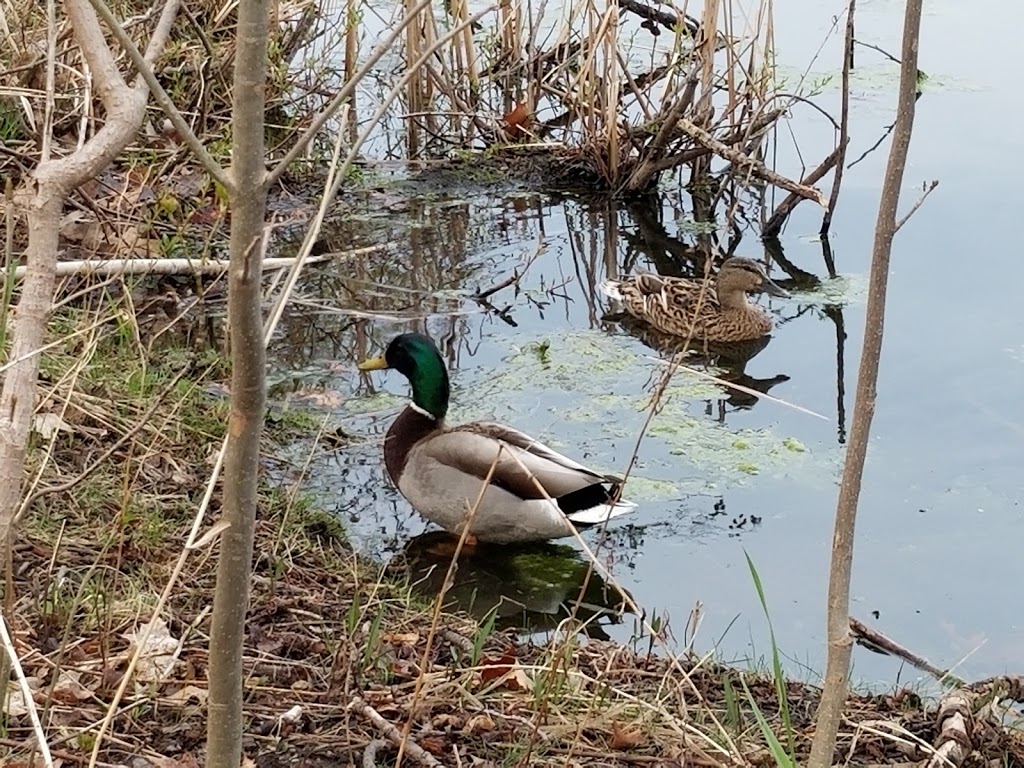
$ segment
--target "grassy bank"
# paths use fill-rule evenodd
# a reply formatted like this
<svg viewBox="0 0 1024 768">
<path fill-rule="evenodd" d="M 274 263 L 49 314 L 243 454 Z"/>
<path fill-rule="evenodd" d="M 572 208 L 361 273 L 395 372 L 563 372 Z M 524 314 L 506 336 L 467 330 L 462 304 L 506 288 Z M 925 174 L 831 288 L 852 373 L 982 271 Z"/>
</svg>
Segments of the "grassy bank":
<svg viewBox="0 0 1024 768">
<path fill-rule="evenodd" d="M 350 550 L 338 520 L 310 507 L 297 487 L 265 487 L 262 496 L 246 654 L 246 755 L 258 766 L 393 765 L 399 744 L 405 744 L 403 761 L 429 765 L 767 765 L 805 757 L 817 698 L 815 688 L 725 666 L 712 657 L 686 654 L 676 660 L 653 644 L 654 653 L 584 636 L 570 617 L 548 643 L 535 642 L 488 622 L 448 613 L 415 586 L 411 569 L 369 561 Z M 51 326 L 54 343 L 44 365 L 49 388 L 37 420 L 33 467 L 37 480 L 15 555 L 13 640 L 56 756 L 67 764 L 85 764 L 120 684 L 132 645 L 183 556 L 186 564 L 146 646 L 153 651 L 130 679 L 99 752 L 101 765 L 201 765 L 205 726 L 207 640 L 216 554 L 209 543 L 181 552 L 224 428 L 223 359 L 215 345 L 169 343 L 156 354 L 124 305 L 109 301 L 62 311 Z M 838 758 L 854 764 L 902 763 L 926 758 L 937 735 L 935 716 L 912 691 L 851 698 Z M 8 765 L 27 765 L 33 733 L 23 700 L 12 683 L 2 744 Z M 977 721 L 984 732 L 982 758 L 1014 765 L 1024 754 L 1017 737 Z M 308 434 L 311 421 L 299 413 L 276 418 L 265 438 L 264 455 Z M 197 320 L 179 320 L 183 339 Z M 203 525 L 216 527 L 215 505 Z"/>
</svg>

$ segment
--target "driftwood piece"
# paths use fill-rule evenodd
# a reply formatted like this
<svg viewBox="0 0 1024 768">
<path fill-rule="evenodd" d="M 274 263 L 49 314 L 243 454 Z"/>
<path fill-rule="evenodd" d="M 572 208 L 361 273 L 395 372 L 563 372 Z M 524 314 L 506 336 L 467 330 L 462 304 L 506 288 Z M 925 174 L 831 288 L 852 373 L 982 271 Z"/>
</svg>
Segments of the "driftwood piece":
<svg viewBox="0 0 1024 768">
<path fill-rule="evenodd" d="M 1024 701 L 1024 676 L 1013 675 L 990 678 L 952 691 L 944 696 L 940 702 L 937 718 L 938 734 L 934 742 L 935 753 L 928 761 L 927 768 L 947 768 L 951 765 L 958 768 L 976 747 L 974 742 L 981 711 L 1000 701 L 1008 699 L 1018 703 Z"/>
<path fill-rule="evenodd" d="M 712 149 L 705 146 L 697 146 L 669 155 L 645 160 L 634 172 L 629 181 L 628 188 L 634 190 L 642 189 L 657 174 L 714 153 Z M 783 108 L 766 112 L 747 125 L 741 127 L 724 136 L 720 141 L 721 144 L 730 144 L 743 141 L 769 127 L 786 112 Z M 669 139 L 677 138 L 676 132 L 671 132 Z"/>
<path fill-rule="evenodd" d="M 361 715 L 377 728 L 391 743 L 400 748 L 403 741 L 402 733 L 399 728 L 387 720 L 368 703 L 363 698 L 356 696 L 351 701 L 350 708 Z M 405 740 L 405 753 L 421 764 L 433 768 L 443 768 L 442 764 L 414 741 L 411 737 Z"/>
<path fill-rule="evenodd" d="M 762 237 L 768 237 L 777 236 L 788 217 L 797 204 L 807 196 L 792 192 L 779 204 L 763 228 Z M 824 159 L 821 164 L 801 180 L 800 184 L 807 187 L 816 183 L 830 171 L 838 162 L 845 152 L 845 144 L 841 144 Z M 827 203 L 823 203 L 824 207 L 828 210 Z"/>
<path fill-rule="evenodd" d="M 674 30 L 680 24 L 684 25 L 690 34 L 695 38 L 700 28 L 700 22 L 696 19 L 669 6 L 670 10 L 666 10 L 664 6 L 656 8 L 636 0 L 619 0 L 619 8 L 628 11 L 641 18 L 656 22 L 670 30 Z"/>
<path fill-rule="evenodd" d="M 155 258 L 129 258 L 125 259 L 88 259 L 57 262 L 55 276 L 99 276 L 155 274 L 168 275 L 213 274 L 226 272 L 230 262 L 224 259 Z M 309 264 L 321 262 L 341 257 L 348 258 L 364 255 L 381 250 L 386 246 L 376 245 L 337 253 L 328 253 L 307 257 L 304 263 Z M 264 258 L 261 263 L 263 270 L 269 270 L 291 267 L 297 259 L 290 257 Z M 18 266 L 14 273 L 15 280 L 26 276 L 28 266 Z"/>
<path fill-rule="evenodd" d="M 882 633 L 869 627 L 854 617 L 849 617 L 850 629 L 855 639 L 861 640 L 905 661 L 915 667 L 930 674 L 940 681 L 950 678 L 949 672 L 938 668 L 922 657 L 914 653 Z"/>
<path fill-rule="evenodd" d="M 363 768 L 377 768 L 377 764 L 376 760 L 378 752 L 388 746 L 389 742 L 383 739 L 374 739 L 367 744 L 364 750 L 362 762 Z"/>
<path fill-rule="evenodd" d="M 827 211 L 828 201 L 818 189 L 793 181 L 771 170 L 760 161 L 719 141 L 709 132 L 688 119 L 680 117 L 677 124 L 680 129 L 700 144 L 715 154 L 722 157 L 738 167 L 749 171 L 766 182 L 795 194 L 803 198 L 813 200 Z"/>
</svg>

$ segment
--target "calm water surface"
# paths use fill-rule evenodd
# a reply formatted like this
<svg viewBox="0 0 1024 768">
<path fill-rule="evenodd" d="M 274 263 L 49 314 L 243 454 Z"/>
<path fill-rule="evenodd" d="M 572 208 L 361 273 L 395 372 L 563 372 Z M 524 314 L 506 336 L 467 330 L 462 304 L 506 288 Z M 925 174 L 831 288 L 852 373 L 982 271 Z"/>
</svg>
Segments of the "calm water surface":
<svg viewBox="0 0 1024 768">
<path fill-rule="evenodd" d="M 1024 649 L 1022 622 L 1009 586 L 1024 578 L 1021 472 L 1024 467 L 1024 319 L 1016 295 L 1024 277 L 1012 225 L 1022 205 L 1018 179 L 1023 137 L 1009 127 L 1021 113 L 1015 49 L 963 31 L 997 16 L 1011 29 L 1024 20 L 1024 8 L 988 0 L 980 8 L 947 0 L 927 3 L 919 64 L 930 77 L 918 109 L 901 207 L 909 208 L 929 179 L 941 184 L 898 236 L 894 247 L 879 395 L 861 501 L 854 580 L 854 614 L 943 667 L 958 664 L 968 678 L 1014 671 Z M 304 297 L 344 313 L 308 308 L 289 317 L 275 351 L 280 379 L 304 394 L 354 442 L 314 457 L 305 486 L 346 521 L 358 546 L 386 558 L 427 527 L 389 484 L 380 465 L 380 439 L 408 393 L 405 380 L 394 372 L 362 380 L 353 367 L 357 356 L 379 353 L 393 335 L 409 328 L 425 329 L 444 345 L 454 380 L 452 419 L 495 418 L 513 424 L 605 470 L 623 471 L 645 418 L 644 406 L 661 367 L 656 353 L 616 325 L 600 321 L 607 304 L 594 288 L 613 264 L 653 268 L 651 233 L 693 243 L 692 205 L 677 184 L 667 184 L 658 207 L 639 209 L 609 203 L 524 196 L 404 202 L 383 192 L 361 213 L 366 227 L 389 232 L 400 242 L 392 253 L 344 274 L 312 276 Z M 628 494 L 642 507 L 615 529 L 599 557 L 645 609 L 670 616 L 678 639 L 693 604 L 704 605 L 697 647 L 717 646 L 730 658 L 759 658 L 768 652 L 767 629 L 743 553 L 750 554 L 764 583 L 777 639 L 794 672 L 813 676 L 823 668 L 824 608 L 830 543 L 845 424 L 852 410 L 878 190 L 889 145 L 888 141 L 847 172 L 830 242 L 840 278 L 770 305 L 778 326 L 770 343 L 745 369 L 755 380 L 787 375 L 769 394 L 826 417 L 822 419 L 767 398 L 737 409 L 722 390 L 683 372 L 674 380 L 668 404 L 643 442 Z M 787 77 L 833 75 L 818 101 L 838 115 L 839 36 L 828 32 L 842 4 L 783 3 L 776 6 L 776 44 Z M 893 121 L 897 68 L 883 56 L 861 47 L 853 87 L 850 162 L 873 144 Z M 802 269 L 827 278 L 817 233 L 821 213 L 804 202 L 781 238 L 787 259 Z M 857 37 L 899 55 L 902 3 L 880 0 L 858 3 Z M 804 158 L 814 164 L 833 148 L 832 129 L 811 111 L 796 109 L 791 120 Z M 917 677 L 887 658 L 858 650 L 854 676 L 870 684 Z M 515 326 L 464 297 L 497 282 L 529 262 L 518 290 L 504 289 L 490 299 Z M 795 153 L 780 131 L 778 168 L 795 176 Z M 736 252 L 761 258 L 764 249 L 751 230 Z M 627 640 L 634 629 L 629 619 L 611 633 Z"/>
</svg>

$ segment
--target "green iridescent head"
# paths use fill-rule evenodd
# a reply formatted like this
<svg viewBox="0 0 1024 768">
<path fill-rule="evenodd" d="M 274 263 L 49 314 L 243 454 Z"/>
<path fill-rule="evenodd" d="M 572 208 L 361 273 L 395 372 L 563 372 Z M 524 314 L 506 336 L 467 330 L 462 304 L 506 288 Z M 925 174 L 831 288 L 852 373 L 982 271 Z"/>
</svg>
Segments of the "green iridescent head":
<svg viewBox="0 0 1024 768">
<path fill-rule="evenodd" d="M 404 375 L 411 383 L 414 404 L 440 421 L 447 414 L 450 392 L 448 375 L 444 361 L 435 343 L 427 336 L 417 333 L 406 333 L 395 337 L 390 343 L 384 355 L 361 362 L 358 367 L 362 371 L 393 369 Z"/>
</svg>

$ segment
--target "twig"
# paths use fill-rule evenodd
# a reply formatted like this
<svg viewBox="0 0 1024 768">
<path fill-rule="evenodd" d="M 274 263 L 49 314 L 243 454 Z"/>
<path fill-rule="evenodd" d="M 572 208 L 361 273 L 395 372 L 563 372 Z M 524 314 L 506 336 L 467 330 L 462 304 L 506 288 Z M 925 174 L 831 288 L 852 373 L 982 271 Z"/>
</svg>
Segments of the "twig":
<svg viewBox="0 0 1024 768">
<path fill-rule="evenodd" d="M 2 613 L 0 611 L 0 638 L 9 658 L 17 679 L 22 696 L 24 705 L 30 718 L 37 743 L 45 764 L 49 768 L 53 768 L 53 759 L 39 717 L 31 689 L 28 683 Z"/>
<path fill-rule="evenodd" d="M 521 267 L 514 270 L 510 276 L 486 289 L 475 294 L 473 297 L 477 302 L 482 302 L 493 294 L 513 284 L 517 284 L 540 255 L 545 251 L 545 247 L 542 236 L 539 236 L 536 247 L 531 255 Z"/>
<path fill-rule="evenodd" d="M 362 768 L 377 768 L 376 760 L 377 754 L 380 750 L 388 746 L 388 741 L 381 739 L 374 739 L 367 744 L 364 750 L 362 761 Z"/>
<path fill-rule="evenodd" d="M 356 695 L 350 703 L 350 707 L 368 720 L 384 734 L 390 742 L 399 747 L 404 743 L 406 753 L 413 759 L 423 765 L 433 768 L 443 768 L 442 764 L 409 737 L 403 740 L 403 734 L 395 725 L 387 720 L 362 698 Z"/>
<path fill-rule="evenodd" d="M 902 659 L 916 668 L 929 673 L 940 681 L 949 676 L 947 672 L 936 667 L 924 658 L 919 656 L 882 633 L 869 627 L 857 619 L 851 616 L 849 620 L 850 628 L 856 638 L 860 638 L 877 647 L 885 652 Z"/>
<path fill-rule="evenodd" d="M 668 11 L 652 7 L 636 0 L 619 0 L 619 7 L 644 19 L 655 21 L 670 30 L 674 30 L 681 25 L 685 26 L 691 36 L 696 37 L 700 29 L 700 21 L 685 13 L 681 14 L 676 11 Z"/>
<path fill-rule="evenodd" d="M 805 197 L 792 191 L 777 207 L 764 226 L 762 237 L 776 237 L 795 206 Z M 828 155 L 817 168 L 812 171 L 800 182 L 804 185 L 810 185 L 815 183 L 825 176 L 839 161 L 845 149 L 845 144 L 841 144 Z M 832 211 L 827 207 L 826 216 Z"/>
<path fill-rule="evenodd" d="M 901 218 L 895 225 L 894 233 L 899 231 L 900 229 L 922 204 L 927 197 L 939 184 L 939 180 L 933 180 L 927 184 L 922 195 L 913 205 L 906 215 Z"/>
<path fill-rule="evenodd" d="M 816 202 L 824 209 L 828 210 L 828 203 L 820 191 L 784 177 L 768 168 L 760 161 L 715 139 L 712 134 L 686 118 L 680 117 L 677 124 L 681 129 L 699 143 L 714 153 L 728 160 L 734 165 L 747 169 L 760 178 L 776 186 Z"/>
<path fill-rule="evenodd" d="M 482 483 L 474 504 L 468 511 L 462 525 L 458 542 L 454 551 L 441 588 L 435 600 L 430 626 L 420 664 L 420 673 L 417 677 L 411 700 L 409 716 L 406 720 L 400 732 L 395 728 L 399 735 L 398 745 L 399 749 L 395 764 L 396 768 L 400 768 L 403 756 L 407 752 L 416 760 L 412 747 L 421 748 L 412 741 L 410 733 L 418 702 L 423 690 L 426 671 L 429 667 L 429 658 L 438 629 L 446 595 L 454 583 L 454 575 L 458 565 L 459 558 L 465 546 L 478 510 L 504 452 L 500 445 L 498 450 Z"/>
<path fill-rule="evenodd" d="M 865 159 L 869 155 L 878 148 L 893 130 L 895 126 L 895 122 L 886 127 L 883 133 L 874 144 L 862 153 L 858 158 L 847 165 L 847 169 L 850 169 Z"/>
<path fill-rule="evenodd" d="M 841 112 L 838 145 L 840 149 L 831 191 L 828 210 L 824 213 L 819 233 L 823 237 L 827 236 L 840 192 L 844 169 L 845 160 L 849 139 L 848 129 L 849 119 L 850 73 L 853 63 L 854 25 L 856 0 L 849 0 L 845 37 L 841 81 L 842 92 L 841 97 Z"/>
<path fill-rule="evenodd" d="M 901 63 L 900 59 L 894 56 L 878 46 L 873 44 L 867 43 L 854 39 L 853 43 L 876 51 L 882 54 L 898 65 Z"/>
<path fill-rule="evenodd" d="M 491 295 L 505 288 L 518 282 L 521 276 L 516 271 L 510 276 L 486 289 L 475 294 L 473 298 L 478 301 L 485 299 Z"/>
</svg>

